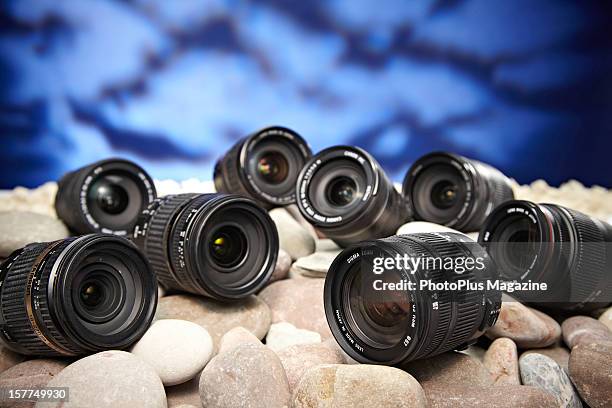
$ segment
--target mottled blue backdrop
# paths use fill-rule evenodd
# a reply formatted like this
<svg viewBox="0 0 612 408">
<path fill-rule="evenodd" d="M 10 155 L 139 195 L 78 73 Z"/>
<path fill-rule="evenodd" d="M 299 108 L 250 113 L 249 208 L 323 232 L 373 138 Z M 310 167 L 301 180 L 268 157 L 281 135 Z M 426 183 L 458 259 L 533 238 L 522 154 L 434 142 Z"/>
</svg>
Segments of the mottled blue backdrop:
<svg viewBox="0 0 612 408">
<path fill-rule="evenodd" d="M 320 1 L 150 0 L 99 1 L 87 0 L 2 0 L 0 16 L 0 127 L 2 142 L 0 153 L 0 189 L 20 185 L 32 186 L 60 176 L 64 171 L 113 154 L 138 161 L 156 178 L 211 178 L 214 160 L 241 136 L 269 123 L 290 126 L 305 136 L 315 151 L 337 143 L 355 144 L 369 149 L 398 181 L 413 160 L 429 150 L 450 150 L 491 162 L 523 183 L 542 177 L 554 185 L 569 178 L 611 186 L 612 118 L 612 11 L 607 1 L 493 0 L 342 0 Z"/>
</svg>

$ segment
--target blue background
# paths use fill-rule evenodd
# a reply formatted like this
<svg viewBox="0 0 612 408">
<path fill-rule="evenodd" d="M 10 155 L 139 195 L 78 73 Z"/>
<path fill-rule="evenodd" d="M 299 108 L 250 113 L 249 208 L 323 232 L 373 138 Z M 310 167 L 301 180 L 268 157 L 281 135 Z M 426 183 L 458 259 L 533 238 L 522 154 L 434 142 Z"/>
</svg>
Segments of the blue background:
<svg viewBox="0 0 612 408">
<path fill-rule="evenodd" d="M 612 10 L 603 1 L 491 0 L 386 1 L 346 0 L 319 1 L 145 0 L 119 1 L 62 0 L 5 0 L 0 7 L 0 128 L 2 143 L 0 154 L 0 189 L 20 185 L 33 186 L 59 177 L 67 170 L 107 156 L 123 156 L 141 163 L 155 178 L 211 178 L 214 161 L 240 137 L 267 124 L 281 124 L 299 131 L 316 151 L 336 143 L 355 144 L 370 150 L 397 181 L 401 179 L 412 161 L 430 150 L 451 150 L 489 162 L 523 183 L 542 177 L 554 185 L 573 177 L 585 183 L 612 186 L 609 155 L 612 150 Z"/>
</svg>

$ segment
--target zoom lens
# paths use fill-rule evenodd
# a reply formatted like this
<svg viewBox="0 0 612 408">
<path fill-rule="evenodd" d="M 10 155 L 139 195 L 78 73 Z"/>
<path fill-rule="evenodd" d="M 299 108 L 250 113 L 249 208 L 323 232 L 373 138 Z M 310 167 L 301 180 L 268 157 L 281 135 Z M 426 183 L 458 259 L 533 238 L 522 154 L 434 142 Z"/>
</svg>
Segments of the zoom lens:
<svg viewBox="0 0 612 408">
<path fill-rule="evenodd" d="M 91 234 L 48 243 L 34 243 L 14 252 L 0 267 L 0 341 L 16 352 L 28 355 L 49 356 L 76 356 L 111 349 L 123 349 L 128 347 L 142 336 L 153 319 L 157 298 L 157 286 L 155 276 L 147 261 L 137 248 L 125 238 L 104 234 Z"/>
<path fill-rule="evenodd" d="M 412 205 L 415 219 L 444 225 L 465 232 L 477 231 L 494 208 L 504 202 L 514 198 L 510 179 L 494 168 L 486 164 L 457 155 L 448 153 L 431 153 L 417 160 L 408 171 L 403 184 L 403 193 L 407 201 Z"/>
<path fill-rule="evenodd" d="M 252 198 L 265 208 L 288 205 L 296 202 L 295 185 L 296 179 L 305 162 L 311 157 L 311 150 L 303 138 L 295 132 L 287 128 L 276 126 L 265 128 L 241 140 L 230 149 L 216 164 L 214 172 L 214 180 L 217 191 L 230 194 L 236 194 Z"/>
<path fill-rule="evenodd" d="M 304 166 L 297 180 L 298 207 L 302 215 L 323 233 L 341 246 L 346 246 L 366 239 L 387 237 L 394 234 L 400 226 L 410 219 L 409 210 L 400 193 L 396 191 L 393 185 L 379 165 L 368 153 L 358 147 L 338 146 L 326 149 L 317 154 Z"/>
<path fill-rule="evenodd" d="M 231 300 L 243 298 L 256 292 L 267 283 L 275 267 L 279 246 L 278 235 L 275 225 L 266 211 L 248 198 L 233 195 L 217 194 L 180 194 L 158 198 L 143 213 L 134 229 L 134 241 L 148 257 L 161 284 L 168 288 L 206 296 L 221 300 Z"/>
<path fill-rule="evenodd" d="M 82 234 L 100 232 L 118 235 L 128 235 L 132 230 L 140 214 L 156 197 L 156 193 L 153 181 L 147 173 L 137 165 L 129 161 L 118 159 L 109 159 L 94 163 L 64 175 L 58 184 L 58 191 L 55 202 L 55 208 L 58 215 L 75 233 Z"/>
<path fill-rule="evenodd" d="M 552 204 L 538 204 L 519 200 L 507 202 L 495 209 L 489 217 L 479 235 L 479 241 L 487 250 L 497 265 L 502 278 L 513 281 L 547 283 L 547 290 L 536 293 L 528 292 L 517 292 L 512 295 L 526 302 L 535 303 L 547 308 L 575 310 L 593 309 L 609 304 L 612 300 L 612 226 L 574 210 Z"/>
<path fill-rule="evenodd" d="M 459 233 L 422 233 L 396 236 L 378 240 L 366 241 L 345 250 L 333 261 L 325 280 L 324 299 L 327 321 L 335 338 L 344 351 L 359 362 L 397 366 L 410 361 L 430 357 L 450 350 L 461 349 L 472 343 L 489 327 L 495 323 L 501 304 L 501 293 L 488 287 L 485 283 L 496 278 L 495 268 L 485 250 L 466 236 Z"/>
</svg>

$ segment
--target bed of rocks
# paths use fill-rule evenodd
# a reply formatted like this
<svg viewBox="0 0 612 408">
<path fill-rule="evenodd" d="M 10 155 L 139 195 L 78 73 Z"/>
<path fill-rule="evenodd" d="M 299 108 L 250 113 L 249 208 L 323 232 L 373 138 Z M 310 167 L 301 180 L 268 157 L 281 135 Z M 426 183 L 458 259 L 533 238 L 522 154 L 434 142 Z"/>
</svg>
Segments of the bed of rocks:
<svg viewBox="0 0 612 408">
<path fill-rule="evenodd" d="M 461 352 L 452 352 L 397 368 L 358 364 L 343 353 L 332 337 L 324 315 L 322 289 L 327 268 L 339 250 L 330 240 L 322 239 L 290 207 L 269 212 L 279 228 L 282 248 L 272 282 L 257 295 L 237 303 L 223 304 L 197 296 L 166 293 L 161 289 L 155 321 L 142 339 L 129 350 L 103 352 L 79 359 L 30 359 L 0 347 L 0 387 L 23 388 L 48 386 L 70 388 L 70 401 L 61 406 L 113 408 L 142 407 L 433 407 L 612 407 L 612 308 L 581 316 L 550 316 L 506 297 L 498 322 L 477 344 Z M 0 195 L 0 259 L 28 242 L 54 240 L 67 236 L 68 231 L 56 217 L 52 206 L 57 185 L 48 183 L 35 190 L 17 189 Z M 516 186 L 517 197 L 542 202 L 553 202 L 566 205 L 606 220 L 612 217 L 612 193 L 602 188 L 586 188 L 572 181 L 557 190 L 537 181 L 530 186 Z M 160 195 L 184 191 L 211 192 L 211 183 L 193 180 L 182 183 L 163 181 L 156 183 Z M 436 227 L 425 223 L 412 223 L 401 228 L 403 232 Z M 10 405 L 0 401 L 0 406 L 30 406 L 34 404 Z M 60 406 L 48 403 L 36 406 Z"/>
</svg>

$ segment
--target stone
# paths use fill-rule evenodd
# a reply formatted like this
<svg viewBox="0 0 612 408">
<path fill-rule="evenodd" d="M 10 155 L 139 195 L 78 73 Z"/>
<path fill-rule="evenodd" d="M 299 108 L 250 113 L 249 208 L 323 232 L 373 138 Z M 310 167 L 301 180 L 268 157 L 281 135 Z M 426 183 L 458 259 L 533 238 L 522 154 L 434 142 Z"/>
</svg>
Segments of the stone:
<svg viewBox="0 0 612 408">
<path fill-rule="evenodd" d="M 568 366 L 570 354 L 568 350 L 564 347 L 560 346 L 551 346 L 551 347 L 535 349 L 529 350 L 524 352 L 521 357 L 525 355 L 536 353 L 544 355 L 552 359 L 568 373 Z"/>
<path fill-rule="evenodd" d="M 288 253 L 282 249 L 280 249 L 274 271 L 273 272 L 268 283 L 269 284 L 275 281 L 279 280 L 286 279 L 289 273 L 290 267 L 291 269 L 292 260 Z"/>
<path fill-rule="evenodd" d="M 487 350 L 486 350 L 481 347 L 474 345 L 470 345 L 472 346 L 469 346 L 465 349 L 460 351 L 461 353 L 466 354 L 474 358 L 482 363 Z"/>
<path fill-rule="evenodd" d="M 285 322 L 292 323 L 295 327 L 317 332 L 321 335 L 322 339 L 326 339 L 331 337 L 331 333 L 325 315 L 323 297 L 324 279 L 314 279 L 291 279 L 275 282 L 262 290 L 259 295 L 260 299 L 264 301 L 270 308 L 272 313 L 272 323 Z"/>
<path fill-rule="evenodd" d="M 443 232 L 453 232 L 460 233 L 460 232 L 451 228 L 438 224 L 422 221 L 411 221 L 399 227 L 397 231 L 397 235 L 417 233 Z"/>
<path fill-rule="evenodd" d="M 0 344 L 0 373 L 22 362 L 26 359 L 26 356 L 16 353 L 4 346 Z"/>
<path fill-rule="evenodd" d="M 34 189 L 28 189 L 21 187 L 17 187 L 11 191 L 5 193 L 0 191 L 0 211 L 12 211 L 29 212 L 46 215 L 56 219 L 57 217 L 54 206 L 55 197 L 58 189 L 56 182 L 48 182 Z"/>
<path fill-rule="evenodd" d="M 321 336 L 319 333 L 303 329 L 299 329 L 287 322 L 280 322 L 272 324 L 266 338 L 266 345 L 272 350 L 277 351 L 290 346 L 297 345 L 302 345 L 316 343 L 321 343 Z"/>
<path fill-rule="evenodd" d="M 315 243 L 316 252 L 335 252 L 343 250 L 333 240 L 327 238 L 323 238 L 321 239 L 317 239 Z"/>
<path fill-rule="evenodd" d="M 278 408 L 288 406 L 290 395 L 288 380 L 281 362 L 279 358 L 273 351 L 262 345 L 243 344 L 223 353 L 219 354 L 212 359 L 202 372 L 199 385 L 200 398 L 203 406 L 210 408 L 242 407 L 259 408 Z"/>
<path fill-rule="evenodd" d="M 275 223 L 279 234 L 280 247 L 288 253 L 293 260 L 312 254 L 315 250 L 315 239 L 310 233 L 283 208 L 276 208 L 269 211 L 271 217 Z"/>
<path fill-rule="evenodd" d="M 59 408 L 82 407 L 90 407 L 95 402 L 96 408 L 163 408 L 167 407 L 165 391 L 161 381 L 153 368 L 147 363 L 131 353 L 115 350 L 98 353 L 81 359 L 69 365 L 47 383 L 47 387 L 69 387 L 69 402 L 53 402 L 37 403 L 35 407 L 55 407 Z"/>
<path fill-rule="evenodd" d="M 508 302 L 502 302 L 502 305 L 499 317 L 495 325 L 487 330 L 486 336 L 493 340 L 502 337 L 507 337 L 514 341 L 519 348 L 534 348 L 550 346 L 559 340 L 561 336 L 561 329 L 559 325 L 555 320 L 543 313 L 525 306 L 519 302 L 512 301 Z"/>
<path fill-rule="evenodd" d="M 602 343 L 580 344 L 574 347 L 571 352 L 569 364 L 569 373 L 571 379 L 583 400 L 592 408 L 612 407 L 612 343 L 606 342 Z"/>
<path fill-rule="evenodd" d="M 463 353 L 452 352 L 448 352 L 436 356 L 403 364 L 402 368 L 415 377 L 420 384 L 425 388 L 432 386 L 447 385 L 484 386 L 493 385 L 493 380 L 489 372 L 481 362 Z"/>
<path fill-rule="evenodd" d="M 306 371 L 293 392 L 292 401 L 292 408 L 330 407 L 337 408 L 385 407 L 404 408 L 423 408 L 427 406 L 427 402 L 423 389 L 411 375 L 401 370 L 392 367 L 372 365 L 318 365 Z"/>
<path fill-rule="evenodd" d="M 543 408 L 558 408 L 555 398 L 550 393 L 546 392 L 539 388 L 519 385 L 508 385 L 481 387 L 475 387 L 455 385 L 452 384 L 447 386 L 426 388 L 425 390 L 429 403 L 429 408 L 514 408 L 519 407 L 530 408 L 534 407 Z"/>
<path fill-rule="evenodd" d="M 346 363 L 343 355 L 337 348 L 331 347 L 328 344 L 321 343 L 317 344 L 295 345 L 284 348 L 277 353 L 285 370 L 288 379 L 290 390 L 293 391 L 301 378 L 307 370 L 314 366 L 326 364 L 341 364 Z"/>
<path fill-rule="evenodd" d="M 611 332 L 612 330 L 612 307 L 611 307 L 607 309 L 600 315 L 598 320 L 606 326 Z"/>
<path fill-rule="evenodd" d="M 341 251 L 337 250 L 335 251 L 326 251 L 316 252 L 308 256 L 296 260 L 291 267 L 291 275 L 297 274 L 311 278 L 325 278 L 326 275 L 331 264 Z"/>
<path fill-rule="evenodd" d="M 165 319 L 154 322 L 140 340 L 132 347 L 131 352 L 151 365 L 155 370 L 165 386 L 176 385 L 190 380 L 200 372 L 212 356 L 213 350 L 212 340 L 206 329 L 195 323 L 182 320 Z"/>
<path fill-rule="evenodd" d="M 298 206 L 295 204 L 291 204 L 284 207 L 284 208 L 303 228 L 308 231 L 313 238 L 318 239 L 319 235 L 320 235 L 313 225 L 306 220 L 299 210 Z"/>
<path fill-rule="evenodd" d="M 562 325 L 563 335 L 563 339 L 567 346 L 571 349 L 579 344 L 585 344 L 595 342 L 609 341 L 612 342 L 612 333 L 605 324 L 597 320 L 587 316 L 573 316 L 563 321 Z"/>
<path fill-rule="evenodd" d="M 541 354 L 533 353 L 521 357 L 519 362 L 521 378 L 524 385 L 533 386 L 540 388 L 554 396 L 559 407 L 572 408 L 581 408 L 582 404 L 572 385 L 571 381 L 567 374 L 555 361 L 548 357 Z"/>
<path fill-rule="evenodd" d="M 200 325 L 206 329 L 212 338 L 216 350 L 219 341 L 224 334 L 234 327 L 244 327 L 258 338 L 262 340 L 270 328 L 271 312 L 266 303 L 256 296 L 251 296 L 245 299 L 229 303 L 225 303 L 207 298 L 189 295 L 174 295 L 161 298 L 158 303 L 155 320 L 168 319 L 175 319 L 191 321 Z"/>
<path fill-rule="evenodd" d="M 521 385 L 519 373 L 518 354 L 516 344 L 511 340 L 507 338 L 498 338 L 490 345 L 484 356 L 483 363 L 490 373 L 492 377 L 494 385 Z"/>
<path fill-rule="evenodd" d="M 201 408 L 202 406 L 200 399 L 199 390 L 200 372 L 195 377 L 188 381 L 178 385 L 166 387 L 166 392 L 168 408 L 177 408 L 182 406 L 185 407 L 185 406 Z"/>
<path fill-rule="evenodd" d="M 218 353 L 222 353 L 228 351 L 240 345 L 245 344 L 263 345 L 261 341 L 254 335 L 249 331 L 242 327 L 235 327 L 224 334 L 220 340 Z"/>
<path fill-rule="evenodd" d="M 23 389 L 44 388 L 50 380 L 69 364 L 62 360 L 45 358 L 47 359 L 34 359 L 20 363 L 8 369 L 0 374 L 0 388 Z M 4 400 L 0 400 L 0 408 L 22 408 L 35 406 L 33 402 L 11 402 Z"/>
<path fill-rule="evenodd" d="M 69 236 L 69 232 L 65 225 L 59 220 L 46 215 L 30 212 L 9 211 L 7 212 L 0 212 L 0 256 L 7 257 L 14 251 L 28 244 L 36 242 L 46 242 L 53 241 L 65 238 Z"/>
</svg>

